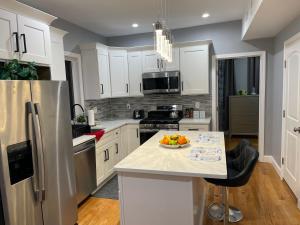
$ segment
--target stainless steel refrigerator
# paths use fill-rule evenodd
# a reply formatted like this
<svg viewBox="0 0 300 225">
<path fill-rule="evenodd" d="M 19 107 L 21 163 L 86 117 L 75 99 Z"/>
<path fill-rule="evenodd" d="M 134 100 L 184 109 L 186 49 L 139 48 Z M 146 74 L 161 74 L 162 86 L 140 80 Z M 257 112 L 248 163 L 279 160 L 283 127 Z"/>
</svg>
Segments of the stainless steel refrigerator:
<svg viewBox="0 0 300 225">
<path fill-rule="evenodd" d="M 0 182 L 2 206 L 5 221 L 5 225 L 75 225 L 77 218 L 76 187 L 72 146 L 72 136 L 70 118 L 69 95 L 67 82 L 43 81 L 0 81 Z"/>
</svg>

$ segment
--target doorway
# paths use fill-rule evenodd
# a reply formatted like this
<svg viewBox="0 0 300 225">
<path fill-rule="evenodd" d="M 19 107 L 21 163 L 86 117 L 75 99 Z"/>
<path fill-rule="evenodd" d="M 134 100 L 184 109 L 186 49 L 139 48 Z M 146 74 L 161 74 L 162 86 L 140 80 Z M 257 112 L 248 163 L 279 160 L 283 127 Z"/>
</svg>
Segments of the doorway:
<svg viewBox="0 0 300 225">
<path fill-rule="evenodd" d="M 213 56 L 212 63 L 212 124 L 213 130 L 224 131 L 228 138 L 227 145 L 228 149 L 232 149 L 239 141 L 242 138 L 250 139 L 253 146 L 259 150 L 260 155 L 259 160 L 264 161 L 264 138 L 265 116 L 265 97 L 266 61 L 266 52 L 262 51 L 263 52 L 254 52 L 218 55 Z M 245 105 L 254 111 L 255 117 L 252 118 L 253 121 L 257 118 L 255 122 L 248 123 L 253 127 L 246 126 L 248 132 L 245 131 L 241 132 L 237 129 L 245 128 L 245 124 L 233 121 L 233 123 L 240 126 L 230 130 L 230 115 L 239 121 L 242 118 L 235 116 L 235 113 L 239 113 L 241 117 L 245 113 L 249 113 L 244 105 Z M 234 70 L 234 74 L 229 77 L 225 77 L 219 79 L 219 71 L 222 67 L 226 70 Z M 219 86 L 224 84 L 224 82 L 231 85 L 230 89 L 223 90 L 224 94 L 219 100 Z M 234 109 L 238 109 L 237 112 L 230 112 L 230 107 Z M 246 68 L 244 74 L 239 67 L 243 67 Z M 238 74 L 243 76 L 236 77 Z M 224 114 L 226 118 L 224 123 Z"/>
<path fill-rule="evenodd" d="M 65 52 L 65 59 L 66 77 L 69 82 L 69 83 L 70 104 L 72 117 L 73 119 L 75 115 L 73 115 L 74 113 L 72 110 L 72 106 L 75 104 L 79 104 L 83 106 L 84 106 L 84 93 L 83 88 L 81 60 L 81 55 L 79 54 L 74 53 L 70 52 Z M 82 112 L 79 107 L 75 108 L 75 114 L 78 115 L 82 114 Z"/>
<path fill-rule="evenodd" d="M 254 148 L 258 149 L 259 100 L 259 95 L 260 57 L 242 57 L 244 58 L 224 59 L 218 60 L 217 70 L 217 74 L 218 112 L 218 130 L 225 132 L 225 137 L 226 149 L 232 149 L 238 145 L 242 139 L 248 139 Z"/>
</svg>

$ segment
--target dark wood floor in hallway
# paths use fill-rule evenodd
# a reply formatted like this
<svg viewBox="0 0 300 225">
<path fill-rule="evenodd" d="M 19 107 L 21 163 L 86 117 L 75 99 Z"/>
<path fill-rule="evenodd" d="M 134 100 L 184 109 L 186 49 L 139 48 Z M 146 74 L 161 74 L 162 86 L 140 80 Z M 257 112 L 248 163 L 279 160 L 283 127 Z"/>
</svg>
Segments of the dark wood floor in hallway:
<svg viewBox="0 0 300 225">
<path fill-rule="evenodd" d="M 273 168 L 271 164 L 265 163 L 258 163 L 249 183 L 246 186 L 238 188 L 231 188 L 229 191 L 229 198 L 230 204 L 241 209 L 243 211 L 245 218 L 237 225 L 300 225 L 300 211 L 297 207 L 296 200 L 286 184 L 282 181 Z M 79 208 L 79 225 L 119 225 L 120 223 L 119 201 L 115 200 L 91 198 Z M 207 204 L 208 204 L 214 201 L 220 201 L 221 196 L 217 187 L 209 185 L 208 190 Z M 203 225 L 222 225 L 222 223 L 213 221 L 206 217 Z"/>
</svg>

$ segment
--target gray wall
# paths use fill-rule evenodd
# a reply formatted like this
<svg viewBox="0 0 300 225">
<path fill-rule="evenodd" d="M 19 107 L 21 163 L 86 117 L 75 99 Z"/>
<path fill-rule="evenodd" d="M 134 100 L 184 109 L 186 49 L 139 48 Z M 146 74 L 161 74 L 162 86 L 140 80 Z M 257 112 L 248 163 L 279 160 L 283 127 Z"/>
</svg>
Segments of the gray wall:
<svg viewBox="0 0 300 225">
<path fill-rule="evenodd" d="M 173 31 L 175 42 L 181 42 L 201 40 L 212 40 L 213 44 L 213 52 L 216 54 L 237 53 L 242 52 L 265 51 L 267 52 L 267 59 L 266 104 L 266 115 L 272 114 L 272 106 L 271 104 L 273 96 L 272 90 L 273 90 L 271 86 L 273 85 L 271 77 L 273 76 L 273 39 L 263 39 L 248 41 L 242 41 L 241 38 L 242 26 L 241 21 L 234 21 L 232 22 L 220 23 L 195 27 L 180 29 Z M 107 38 L 107 43 L 112 46 L 118 46 L 122 47 L 129 46 L 134 46 L 153 45 L 153 34 L 151 33 L 145 34 L 133 35 L 117 37 L 111 37 Z M 266 155 L 272 155 L 272 147 L 269 134 L 272 128 L 268 125 L 273 121 L 266 121 L 265 128 L 265 139 L 266 137 L 265 152 Z"/>
<path fill-rule="evenodd" d="M 273 112 L 267 117 L 270 117 L 269 121 L 270 131 L 269 138 L 270 136 L 269 145 L 272 150 L 275 159 L 280 166 L 281 162 L 281 132 L 282 128 L 281 124 L 282 118 L 282 106 L 283 74 L 283 65 L 284 55 L 283 57 L 284 42 L 296 34 L 300 32 L 300 16 L 278 34 L 274 40 L 273 73 L 272 79 L 270 81 L 272 99 L 270 106 L 271 107 L 270 112 Z"/>
<path fill-rule="evenodd" d="M 182 42 L 200 40 L 212 40 L 215 53 L 217 54 L 232 53 L 249 51 L 272 50 L 273 46 L 273 39 L 264 39 L 253 41 L 249 41 L 247 42 L 241 41 L 241 30 L 242 26 L 241 21 L 234 21 L 232 22 L 220 23 L 180 29 L 174 30 L 172 31 L 176 42 Z M 131 35 L 126 36 L 112 37 L 107 38 L 107 43 L 112 46 L 119 46 L 121 47 L 134 46 L 153 45 L 153 33 L 149 33 L 145 34 Z"/>
<path fill-rule="evenodd" d="M 106 38 L 104 37 L 84 29 L 76 25 L 62 19 L 58 19 L 52 22 L 51 26 L 70 32 L 64 37 L 64 45 L 65 51 L 75 52 L 76 53 L 80 53 L 80 50 L 79 45 L 83 43 L 95 42 L 99 42 L 105 44 L 106 44 Z"/>
</svg>

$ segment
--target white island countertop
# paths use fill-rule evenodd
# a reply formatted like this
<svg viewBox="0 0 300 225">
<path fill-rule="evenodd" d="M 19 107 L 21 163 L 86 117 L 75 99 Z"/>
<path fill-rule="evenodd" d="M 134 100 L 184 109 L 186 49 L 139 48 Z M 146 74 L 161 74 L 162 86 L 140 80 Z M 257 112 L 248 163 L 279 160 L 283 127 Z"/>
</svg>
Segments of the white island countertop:
<svg viewBox="0 0 300 225">
<path fill-rule="evenodd" d="M 187 131 L 174 132 L 166 131 L 160 131 L 145 143 L 115 166 L 114 168 L 117 172 L 136 173 L 180 176 L 195 177 L 212 178 L 227 179 L 227 172 L 225 151 L 224 136 L 224 132 L 209 132 Z M 194 147 L 219 147 L 221 150 L 221 160 L 212 162 L 204 161 L 196 161 L 192 160 L 188 157 L 191 151 Z M 190 147 L 175 149 L 170 149 L 160 146 L 159 142 L 165 134 L 173 134 L 175 133 L 179 133 L 186 136 L 190 139 Z M 219 140 L 218 143 L 210 144 L 198 141 L 200 134 L 212 134 Z"/>
</svg>

